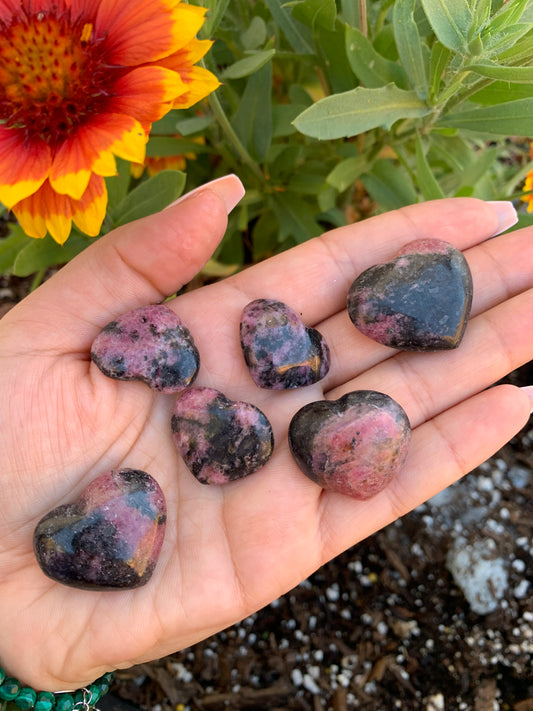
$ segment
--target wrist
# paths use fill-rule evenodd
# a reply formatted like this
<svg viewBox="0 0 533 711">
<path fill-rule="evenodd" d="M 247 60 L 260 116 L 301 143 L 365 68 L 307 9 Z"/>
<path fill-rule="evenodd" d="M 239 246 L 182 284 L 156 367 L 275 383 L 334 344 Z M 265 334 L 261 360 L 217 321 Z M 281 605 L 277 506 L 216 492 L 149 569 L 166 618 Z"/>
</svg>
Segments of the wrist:
<svg viewBox="0 0 533 711">
<path fill-rule="evenodd" d="M 109 690 L 113 675 L 109 673 L 104 675 L 88 686 L 75 691 L 57 692 L 38 691 L 22 683 L 13 677 L 7 675 L 4 669 L 0 667 L 0 703 L 7 701 L 13 703 L 22 711 L 33 709 L 37 711 L 71 711 L 75 710 L 85 711 L 94 707 L 98 702 Z"/>
</svg>

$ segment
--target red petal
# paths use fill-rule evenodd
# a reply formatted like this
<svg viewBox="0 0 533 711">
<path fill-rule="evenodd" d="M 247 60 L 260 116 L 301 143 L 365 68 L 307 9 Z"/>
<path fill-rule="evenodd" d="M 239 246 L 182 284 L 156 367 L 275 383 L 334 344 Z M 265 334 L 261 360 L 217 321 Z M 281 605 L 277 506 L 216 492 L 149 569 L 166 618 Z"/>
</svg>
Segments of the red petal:
<svg viewBox="0 0 533 711">
<path fill-rule="evenodd" d="M 163 0 L 101 0 L 95 22 L 95 34 L 106 38 L 105 43 L 107 61 L 128 66 L 132 66 L 155 60 L 172 52 L 175 47 L 173 28 L 172 3 L 168 3 Z"/>
<path fill-rule="evenodd" d="M 188 90 L 177 72 L 158 66 L 146 66 L 131 70 L 114 84 L 115 97 L 110 103 L 110 107 L 114 112 L 132 116 L 144 124 L 151 123 L 157 120 L 167 113 L 170 108 L 170 104 L 179 96 Z"/>
<path fill-rule="evenodd" d="M 0 201 L 9 208 L 21 200 L 38 190 L 48 175 L 51 165 L 51 153 L 48 145 L 38 139 L 28 143 L 24 141 L 23 133 L 13 129 L 9 129 L 0 125 Z"/>
</svg>

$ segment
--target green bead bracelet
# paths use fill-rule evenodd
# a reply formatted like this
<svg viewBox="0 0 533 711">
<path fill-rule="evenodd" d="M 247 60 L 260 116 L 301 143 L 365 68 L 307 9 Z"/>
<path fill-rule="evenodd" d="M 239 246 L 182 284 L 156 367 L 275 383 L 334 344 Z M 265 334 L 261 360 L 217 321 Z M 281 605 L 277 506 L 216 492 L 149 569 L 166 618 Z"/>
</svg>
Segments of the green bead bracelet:
<svg viewBox="0 0 533 711">
<path fill-rule="evenodd" d="M 24 686 L 16 679 L 12 677 L 6 677 L 5 671 L 0 666 L 0 702 L 12 702 L 22 711 L 27 711 L 31 709 L 38 711 L 87 711 L 95 707 L 98 702 L 109 690 L 113 677 L 112 673 L 105 674 L 87 687 L 73 692 L 48 692 L 44 691 L 38 692 L 30 687 Z"/>
</svg>

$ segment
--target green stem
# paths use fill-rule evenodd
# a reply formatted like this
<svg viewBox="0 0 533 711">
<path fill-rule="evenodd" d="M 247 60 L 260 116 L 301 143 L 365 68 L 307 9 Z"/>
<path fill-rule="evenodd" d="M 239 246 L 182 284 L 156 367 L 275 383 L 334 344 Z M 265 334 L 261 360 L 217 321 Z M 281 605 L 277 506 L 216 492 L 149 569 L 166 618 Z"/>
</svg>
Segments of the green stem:
<svg viewBox="0 0 533 711">
<path fill-rule="evenodd" d="M 42 282 L 44 278 L 46 272 L 46 268 L 41 268 L 35 275 L 32 282 L 30 287 L 30 291 L 34 291 Z"/>
<path fill-rule="evenodd" d="M 232 126 L 218 98 L 215 91 L 209 97 L 209 102 L 211 109 L 221 128 L 235 151 L 239 156 L 245 165 L 247 166 L 262 185 L 265 183 L 265 178 L 257 163 L 253 159 L 242 143 Z"/>
</svg>

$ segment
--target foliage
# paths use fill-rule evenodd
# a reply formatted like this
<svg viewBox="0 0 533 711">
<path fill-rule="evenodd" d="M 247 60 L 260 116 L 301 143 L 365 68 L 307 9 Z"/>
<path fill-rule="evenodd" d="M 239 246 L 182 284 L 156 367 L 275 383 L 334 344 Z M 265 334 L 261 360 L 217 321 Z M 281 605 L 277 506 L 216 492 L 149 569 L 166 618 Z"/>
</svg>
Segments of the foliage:
<svg viewBox="0 0 533 711">
<path fill-rule="evenodd" d="M 168 170 L 153 177 L 133 178 L 127 163 L 121 163 L 119 175 L 108 179 L 109 206 L 104 231 L 157 210 L 188 189 L 231 171 L 240 175 L 248 194 L 231 217 L 228 232 L 211 266 L 213 274 L 260 259 L 321 233 L 325 229 L 414 202 L 457 195 L 494 199 L 514 199 L 533 163 L 529 162 L 529 137 L 533 136 L 533 0 L 358 0 L 202 0 L 210 12 L 201 35 L 217 40 L 204 63 L 224 84 L 203 103 L 185 111 L 172 111 L 152 127 L 148 156 L 188 155 L 186 174 Z M 75 231 L 62 249 L 49 238 L 29 241 L 15 226 L 0 244 L 0 268 L 22 276 L 66 261 L 92 241 Z"/>
</svg>

